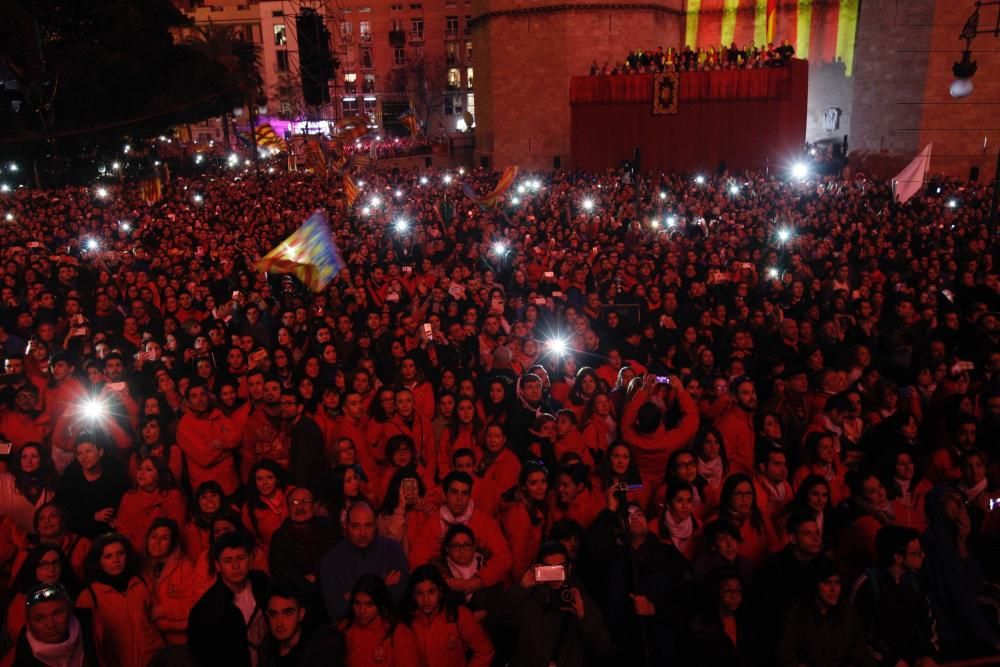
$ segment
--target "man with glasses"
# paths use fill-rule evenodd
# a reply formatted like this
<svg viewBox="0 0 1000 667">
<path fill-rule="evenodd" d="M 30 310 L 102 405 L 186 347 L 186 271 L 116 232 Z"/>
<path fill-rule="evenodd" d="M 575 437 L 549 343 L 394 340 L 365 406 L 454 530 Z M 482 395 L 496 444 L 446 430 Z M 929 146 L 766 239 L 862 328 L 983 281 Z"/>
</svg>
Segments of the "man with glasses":
<svg viewBox="0 0 1000 667">
<path fill-rule="evenodd" d="M 880 664 L 895 665 L 902 663 L 923 666 L 936 664 L 932 660 L 938 653 L 938 644 L 933 613 L 921 579 L 920 571 L 923 567 L 924 555 L 918 531 L 900 526 L 888 525 L 880 530 L 876 537 L 877 567 L 868 568 L 853 586 L 850 601 L 858 611 L 868 647 L 879 657 Z"/>
<path fill-rule="evenodd" d="M 95 635 L 92 615 L 90 609 L 74 609 L 69 594 L 63 586 L 58 584 L 41 584 L 28 591 L 25 601 L 26 625 L 16 639 L 12 665 L 66 665 L 74 667 L 96 667 L 100 664 L 98 642 Z"/>
<path fill-rule="evenodd" d="M 288 492 L 286 499 L 288 517 L 272 536 L 269 554 L 270 572 L 277 581 L 292 580 L 301 576 L 312 584 L 317 582 L 323 557 L 338 543 L 340 533 L 332 519 L 316 515 L 316 503 L 313 493 L 307 488 L 299 487 Z"/>
<path fill-rule="evenodd" d="M 304 407 L 296 390 L 292 389 L 282 389 L 280 396 L 280 415 L 283 421 L 282 431 L 287 433 L 290 440 L 289 447 L 289 481 L 294 486 L 307 488 L 318 494 L 324 491 L 326 470 L 324 439 L 321 429 L 313 419 L 302 413 Z"/>
</svg>

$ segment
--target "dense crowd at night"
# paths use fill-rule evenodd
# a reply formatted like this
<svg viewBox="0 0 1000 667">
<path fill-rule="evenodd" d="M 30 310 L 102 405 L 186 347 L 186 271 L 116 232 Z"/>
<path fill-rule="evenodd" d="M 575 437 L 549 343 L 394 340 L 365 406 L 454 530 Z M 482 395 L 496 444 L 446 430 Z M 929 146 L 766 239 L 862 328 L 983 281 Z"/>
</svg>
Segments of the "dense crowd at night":
<svg viewBox="0 0 1000 667">
<path fill-rule="evenodd" d="M 795 48 L 787 41 L 779 45 L 771 44 L 759 47 L 751 43 L 740 49 L 734 41 L 728 48 L 724 45 L 694 48 L 687 46 L 681 51 L 672 46 L 665 50 L 661 46 L 654 50 L 644 50 L 640 48 L 628 53 L 623 62 L 612 63 L 606 62 L 600 67 L 595 59 L 590 68 L 590 75 L 709 71 L 740 69 L 752 69 L 783 66 L 794 56 Z"/>
<path fill-rule="evenodd" d="M 933 665 L 1000 651 L 1000 377 L 1000 284 L 987 187 L 944 182 L 899 207 L 885 181 L 793 180 L 782 174 L 523 173 L 496 209 L 479 209 L 462 191 L 489 192 L 497 176 L 485 172 L 365 170 L 356 177 L 361 197 L 349 208 L 339 188 L 307 173 L 224 169 L 173 179 L 152 207 L 123 185 L 0 193 L 0 345 L 6 369 L 0 394 L 0 574 L 6 600 L 3 665 L 111 665 L 582 666 L 596 665 L 793 666 Z M 326 290 L 314 294 L 291 276 L 257 272 L 254 264 L 319 208 L 327 212 L 345 266 Z"/>
</svg>

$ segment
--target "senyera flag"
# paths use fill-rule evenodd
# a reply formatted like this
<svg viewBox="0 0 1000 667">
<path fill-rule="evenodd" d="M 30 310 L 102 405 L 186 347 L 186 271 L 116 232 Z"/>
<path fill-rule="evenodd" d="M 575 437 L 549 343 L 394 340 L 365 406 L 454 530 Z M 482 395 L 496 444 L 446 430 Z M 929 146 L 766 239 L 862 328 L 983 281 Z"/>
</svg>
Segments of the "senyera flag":
<svg viewBox="0 0 1000 667">
<path fill-rule="evenodd" d="M 519 171 L 518 166 L 514 165 L 506 168 L 500 178 L 494 190 L 483 196 L 478 196 L 469 183 L 463 184 L 463 189 L 467 197 L 483 209 L 495 207 L 513 184 Z"/>
<path fill-rule="evenodd" d="M 256 270 L 294 275 L 313 292 L 321 292 L 345 265 L 334 242 L 326 213 L 318 209 L 304 222 L 302 226 L 256 263 Z"/>
</svg>

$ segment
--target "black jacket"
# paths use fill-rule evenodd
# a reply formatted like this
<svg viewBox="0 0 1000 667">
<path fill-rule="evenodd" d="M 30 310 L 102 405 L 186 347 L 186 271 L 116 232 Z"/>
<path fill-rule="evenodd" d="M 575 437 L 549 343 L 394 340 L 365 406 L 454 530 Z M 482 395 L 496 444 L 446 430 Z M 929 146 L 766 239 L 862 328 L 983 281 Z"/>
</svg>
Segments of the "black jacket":
<svg viewBox="0 0 1000 667">
<path fill-rule="evenodd" d="M 214 667 L 218 665 L 237 667 L 251 667 L 251 649 L 248 639 L 248 627 L 241 612 L 234 603 L 234 593 L 218 578 L 191 609 L 188 626 L 188 646 L 198 667 Z M 260 614 L 266 609 L 269 583 L 267 575 L 259 571 L 250 571 L 249 580 Z"/>
<path fill-rule="evenodd" d="M 748 628 L 748 620 L 740 614 L 736 615 L 737 629 L 737 641 L 736 646 L 724 630 L 721 618 L 716 610 L 697 616 L 691 626 L 691 635 L 688 649 L 690 653 L 683 662 L 701 667 L 753 667 L 758 664 L 758 660 L 754 633 Z"/>
<path fill-rule="evenodd" d="M 312 574 L 318 577 L 320 572 L 320 566 L 325 555 L 340 542 L 341 536 L 334 522 L 327 517 L 314 517 L 310 522 L 300 525 L 287 518 L 273 535 L 270 544 L 269 558 L 270 570 L 275 580 L 283 581 Z"/>
<path fill-rule="evenodd" d="M 101 477 L 93 481 L 87 480 L 79 463 L 75 460 L 69 465 L 60 480 L 56 490 L 56 497 L 59 503 L 67 509 L 71 518 L 72 529 L 75 533 L 91 539 L 113 530 L 109 524 L 96 521 L 94 516 L 98 511 L 110 507 L 117 511 L 123 496 L 130 486 L 124 465 L 114 454 L 108 453 L 101 458 L 102 472 Z"/>
<path fill-rule="evenodd" d="M 100 663 L 94 632 L 92 610 L 84 608 L 74 608 L 73 613 L 79 621 L 84 650 L 84 658 L 83 667 L 99 667 Z M 14 659 L 11 667 L 44 667 L 45 663 L 35 659 L 26 636 L 27 629 L 25 626 L 18 635 L 16 642 Z"/>
<path fill-rule="evenodd" d="M 798 667 L 803 664 L 812 667 L 874 667 L 878 664 L 865 644 L 860 622 L 853 608 L 843 602 L 822 614 L 814 601 L 791 606 L 784 618 L 782 634 L 778 649 L 776 664 L 780 667 Z"/>
<path fill-rule="evenodd" d="M 326 490 L 326 465 L 322 432 L 316 422 L 310 418 L 303 416 L 292 426 L 291 433 L 289 479 L 294 486 L 308 488 L 317 498 L 321 498 Z"/>
<path fill-rule="evenodd" d="M 918 573 L 905 573 L 898 583 L 884 568 L 869 568 L 855 584 L 852 594 L 853 603 L 861 619 L 862 627 L 868 646 L 880 656 L 882 664 L 895 665 L 900 659 L 914 665 L 920 657 L 934 656 L 937 652 L 934 642 L 934 619 L 929 602 Z"/>
</svg>

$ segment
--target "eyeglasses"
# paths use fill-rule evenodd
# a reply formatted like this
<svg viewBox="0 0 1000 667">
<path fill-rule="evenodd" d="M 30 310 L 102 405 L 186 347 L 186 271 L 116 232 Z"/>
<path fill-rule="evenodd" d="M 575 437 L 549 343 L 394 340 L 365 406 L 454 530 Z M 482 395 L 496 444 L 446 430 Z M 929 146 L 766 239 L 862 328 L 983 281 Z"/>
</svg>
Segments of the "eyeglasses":
<svg viewBox="0 0 1000 667">
<path fill-rule="evenodd" d="M 733 491 L 731 495 L 735 498 L 749 498 L 753 496 L 753 491 Z"/>
<path fill-rule="evenodd" d="M 448 549 L 458 551 L 465 551 L 472 550 L 475 545 L 470 542 L 463 542 L 461 543 L 452 543 L 446 546 Z"/>
<path fill-rule="evenodd" d="M 57 559 L 53 560 L 43 560 L 39 561 L 36 567 L 39 568 L 55 569 L 61 566 L 61 561 Z"/>
<path fill-rule="evenodd" d="M 294 507 L 298 507 L 306 505 L 310 505 L 313 504 L 314 500 L 310 498 L 306 498 L 302 499 L 294 499 L 289 502 Z"/>
</svg>

